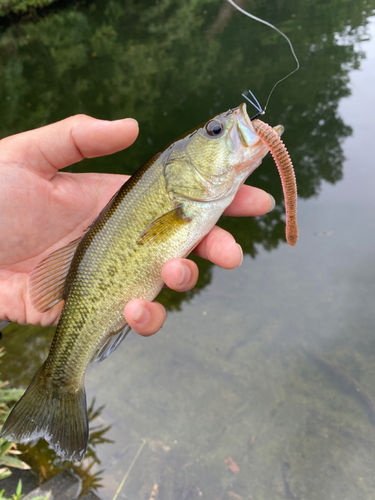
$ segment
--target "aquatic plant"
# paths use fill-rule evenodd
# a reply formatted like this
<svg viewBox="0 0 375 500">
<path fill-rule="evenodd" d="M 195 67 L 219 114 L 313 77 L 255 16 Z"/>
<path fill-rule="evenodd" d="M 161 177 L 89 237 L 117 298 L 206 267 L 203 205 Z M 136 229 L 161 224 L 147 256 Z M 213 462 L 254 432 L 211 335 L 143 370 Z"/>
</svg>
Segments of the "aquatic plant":
<svg viewBox="0 0 375 500">
<path fill-rule="evenodd" d="M 23 481 L 19 480 L 16 490 L 15 494 L 13 494 L 11 498 L 7 498 L 3 496 L 5 491 L 4 489 L 0 491 L 0 499 L 3 500 L 20 500 L 24 495 L 22 492 L 22 482 Z M 30 500 L 49 500 L 50 498 L 50 493 L 46 493 L 48 494 L 45 496 L 40 496 L 34 497 Z"/>
</svg>

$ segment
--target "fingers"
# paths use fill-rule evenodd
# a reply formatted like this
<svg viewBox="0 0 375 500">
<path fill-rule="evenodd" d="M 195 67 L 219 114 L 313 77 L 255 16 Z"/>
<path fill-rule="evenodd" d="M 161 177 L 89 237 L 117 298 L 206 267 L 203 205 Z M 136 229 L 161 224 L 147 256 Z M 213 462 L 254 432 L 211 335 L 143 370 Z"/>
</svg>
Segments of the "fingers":
<svg viewBox="0 0 375 500">
<path fill-rule="evenodd" d="M 149 336 L 157 332 L 163 325 L 166 318 L 166 312 L 164 307 L 160 304 L 156 302 L 151 302 L 141 299 L 135 299 L 126 304 L 124 312 L 126 321 L 135 332 L 143 336 Z"/>
<path fill-rule="evenodd" d="M 34 130 L 12 136 L 1 141 L 2 150 L 7 153 L 8 161 L 19 163 L 26 166 L 45 178 L 49 179 L 54 176 L 57 170 L 87 158 L 111 154 L 121 150 L 131 145 L 138 135 L 138 122 L 130 118 L 113 121 L 100 120 L 84 115 L 76 115 L 56 123 Z"/>
<path fill-rule="evenodd" d="M 166 312 L 164 307 L 160 304 L 156 302 L 149 302 L 145 300 L 136 299 L 129 302 L 125 307 L 125 318 L 128 323 L 135 332 L 143 336 L 149 336 L 156 333 L 162 326 L 166 318 Z M 196 284 L 198 277 L 198 269 L 195 263 L 187 259 L 172 259 L 165 264 L 162 271 L 162 277 L 167 286 L 177 291 L 186 291 L 192 289 Z"/>
<path fill-rule="evenodd" d="M 232 269 L 241 265 L 243 258 L 243 253 L 241 247 L 236 242 L 232 234 L 216 226 L 212 230 L 193 251 L 201 257 L 207 259 L 216 264 L 226 269 Z M 262 215 L 272 210 L 275 205 L 275 200 L 271 195 L 260 189 L 251 186 L 243 185 L 237 193 L 231 205 L 225 210 L 224 215 L 237 216 L 257 216 Z"/>
<path fill-rule="evenodd" d="M 232 269 L 241 265 L 243 258 L 242 248 L 236 242 L 234 238 L 230 233 L 216 226 L 213 229 L 194 250 L 194 252 L 201 257 L 207 259 L 225 269 Z"/>
<path fill-rule="evenodd" d="M 227 269 L 237 267 L 241 264 L 243 256 L 241 247 L 237 244 L 231 234 L 217 227 L 215 227 L 196 249 L 197 254 Z M 125 307 L 124 314 L 127 322 L 135 332 L 143 336 L 149 336 L 156 333 L 162 326 L 166 318 L 166 313 L 165 309 L 161 304 L 140 299 L 136 299 L 129 302 Z M 198 269 L 195 263 L 187 259 L 172 259 L 165 264 L 162 270 L 162 278 L 166 285 L 177 291 L 186 291 L 192 289 L 196 284 L 198 277 Z"/>
<path fill-rule="evenodd" d="M 177 258 L 169 261 L 165 264 L 162 270 L 162 278 L 165 284 L 172 289 L 181 292 L 191 290 L 197 283 L 199 271 L 197 265 L 193 261 L 186 259 L 177 259 Z"/>
<path fill-rule="evenodd" d="M 234 216 L 259 216 L 269 212 L 275 207 L 275 200 L 270 194 L 258 188 L 246 185 L 242 185 L 230 206 L 225 211 L 223 215 Z"/>
</svg>

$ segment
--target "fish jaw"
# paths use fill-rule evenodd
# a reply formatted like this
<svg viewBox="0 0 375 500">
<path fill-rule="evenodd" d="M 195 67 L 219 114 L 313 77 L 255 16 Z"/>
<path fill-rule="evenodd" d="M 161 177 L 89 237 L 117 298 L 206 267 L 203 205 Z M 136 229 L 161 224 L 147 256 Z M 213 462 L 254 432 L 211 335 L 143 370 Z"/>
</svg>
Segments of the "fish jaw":
<svg viewBox="0 0 375 500">
<path fill-rule="evenodd" d="M 233 110 L 234 122 L 230 135 L 230 138 L 233 144 L 233 148 L 237 150 L 239 155 L 238 163 L 235 168 L 237 174 L 241 179 L 243 183 L 260 164 L 269 151 L 268 147 L 264 143 L 257 134 L 251 120 L 248 115 L 246 103 L 242 103 L 239 107 Z M 280 125 L 273 127 L 280 137 L 284 131 L 284 127 Z"/>
</svg>

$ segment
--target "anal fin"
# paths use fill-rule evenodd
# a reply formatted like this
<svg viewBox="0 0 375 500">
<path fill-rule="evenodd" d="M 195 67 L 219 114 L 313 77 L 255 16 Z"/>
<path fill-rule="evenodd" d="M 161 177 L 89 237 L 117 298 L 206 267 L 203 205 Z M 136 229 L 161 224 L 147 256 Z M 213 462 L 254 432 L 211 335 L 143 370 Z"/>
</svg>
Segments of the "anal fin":
<svg viewBox="0 0 375 500">
<path fill-rule="evenodd" d="M 131 329 L 131 328 L 127 323 L 124 328 L 117 333 L 112 334 L 106 341 L 99 349 L 93 357 L 93 361 L 97 362 L 101 362 L 107 358 L 111 353 L 115 351 L 120 344 L 125 338 Z"/>
</svg>

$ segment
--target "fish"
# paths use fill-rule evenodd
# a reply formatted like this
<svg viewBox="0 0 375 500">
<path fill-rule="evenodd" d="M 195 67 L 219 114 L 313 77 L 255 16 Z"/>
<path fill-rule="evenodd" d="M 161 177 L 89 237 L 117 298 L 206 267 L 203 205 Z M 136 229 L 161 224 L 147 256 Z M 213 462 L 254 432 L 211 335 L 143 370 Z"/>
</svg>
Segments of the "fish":
<svg viewBox="0 0 375 500">
<path fill-rule="evenodd" d="M 154 300 L 163 286 L 160 270 L 170 258 L 186 257 L 213 227 L 223 212 L 230 204 L 244 181 L 258 167 L 270 148 L 265 134 L 261 137 L 247 114 L 246 103 L 220 114 L 178 139 L 153 157 L 125 182 L 82 236 L 54 252 L 37 265 L 30 278 L 29 291 L 32 303 L 38 311 L 45 312 L 62 300 L 65 301 L 48 356 L 33 378 L 25 393 L 10 413 L 1 431 L 1 437 L 13 442 L 34 444 L 43 437 L 64 460 L 81 461 L 85 453 L 88 439 L 88 424 L 84 378 L 87 367 L 91 361 L 102 361 L 116 349 L 130 330 L 123 313 L 126 303 L 135 298 Z M 279 137 L 283 131 L 283 126 L 269 127 Z M 285 203 L 292 203 L 289 195 Z"/>
</svg>

